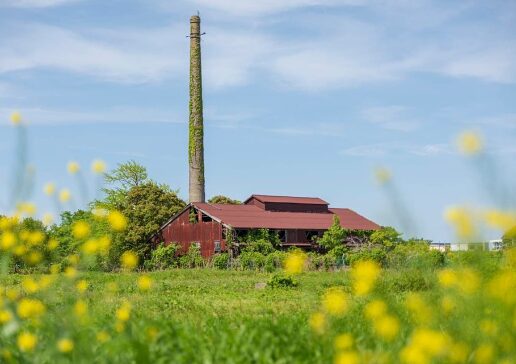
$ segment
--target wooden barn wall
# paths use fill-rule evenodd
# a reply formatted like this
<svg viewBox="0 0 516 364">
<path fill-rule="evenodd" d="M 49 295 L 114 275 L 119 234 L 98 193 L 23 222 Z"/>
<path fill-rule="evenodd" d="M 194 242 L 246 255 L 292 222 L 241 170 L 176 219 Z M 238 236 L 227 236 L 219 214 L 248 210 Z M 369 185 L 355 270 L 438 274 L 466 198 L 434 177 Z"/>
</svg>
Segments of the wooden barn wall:
<svg viewBox="0 0 516 364">
<path fill-rule="evenodd" d="M 190 222 L 189 210 L 186 210 L 177 218 L 166 226 L 158 237 L 154 239 L 154 244 L 163 242 L 167 245 L 171 243 L 175 243 L 179 244 L 181 248 L 178 254 L 183 254 L 187 252 L 192 243 L 199 242 L 201 246 L 201 253 L 204 258 L 208 258 L 214 254 L 215 245 L 214 241 L 221 241 L 221 250 L 225 250 L 225 245 L 222 239 L 222 225 L 215 221 L 207 222 L 203 222 L 199 213 L 199 220 L 196 224 Z"/>
</svg>

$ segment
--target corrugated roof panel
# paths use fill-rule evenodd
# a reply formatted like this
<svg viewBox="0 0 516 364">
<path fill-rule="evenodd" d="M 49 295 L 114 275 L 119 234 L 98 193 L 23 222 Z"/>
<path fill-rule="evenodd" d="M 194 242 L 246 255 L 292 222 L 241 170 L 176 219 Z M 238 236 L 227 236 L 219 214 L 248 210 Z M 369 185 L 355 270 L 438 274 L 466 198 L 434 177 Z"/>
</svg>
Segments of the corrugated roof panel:
<svg viewBox="0 0 516 364">
<path fill-rule="evenodd" d="M 328 203 L 320 198 L 312 197 L 305 197 L 283 196 L 259 195 L 254 194 L 246 200 L 246 202 L 251 199 L 255 198 L 260 201 L 266 203 L 282 203 L 301 204 L 305 204 L 328 205 Z"/>
</svg>

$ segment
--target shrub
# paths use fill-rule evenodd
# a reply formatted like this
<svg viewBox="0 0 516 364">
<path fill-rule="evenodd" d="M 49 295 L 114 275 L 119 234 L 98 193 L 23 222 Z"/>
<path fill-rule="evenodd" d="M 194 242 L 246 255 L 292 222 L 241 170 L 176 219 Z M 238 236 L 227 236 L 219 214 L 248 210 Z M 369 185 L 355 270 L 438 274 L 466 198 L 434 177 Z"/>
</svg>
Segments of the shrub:
<svg viewBox="0 0 516 364">
<path fill-rule="evenodd" d="M 179 266 L 182 268 L 199 268 L 204 266 L 204 260 L 201 255 L 199 247 L 195 245 L 191 245 L 187 253 L 179 258 Z"/>
<path fill-rule="evenodd" d="M 389 267 L 398 268 L 402 267 L 423 269 L 428 268 L 436 268 L 442 266 L 444 263 L 444 254 L 437 250 L 430 250 L 430 249 L 427 243 L 411 242 L 412 243 L 399 244 L 390 252 L 388 253 L 386 262 Z"/>
<path fill-rule="evenodd" d="M 287 254 L 284 252 L 278 251 L 276 251 L 266 256 L 265 261 L 265 270 L 268 272 L 272 272 L 278 269 L 282 268 L 285 259 Z"/>
<path fill-rule="evenodd" d="M 228 269 L 229 267 L 229 254 L 227 253 L 219 253 L 221 254 L 216 254 L 212 259 L 212 263 L 214 268 L 221 269 Z"/>
<path fill-rule="evenodd" d="M 350 265 L 352 265 L 359 261 L 367 260 L 371 260 L 376 262 L 382 266 L 385 266 L 386 262 L 386 253 L 384 249 L 375 247 L 377 248 L 368 249 L 368 248 L 352 251 L 346 254 L 346 262 Z"/>
<path fill-rule="evenodd" d="M 255 270 L 256 269 L 261 269 L 264 267 L 265 263 L 265 257 L 263 254 L 256 252 L 242 252 L 239 257 L 240 267 L 243 269 Z"/>
<path fill-rule="evenodd" d="M 274 288 L 286 288 L 297 287 L 298 283 L 293 277 L 282 272 L 277 272 L 279 273 L 274 273 L 268 281 L 267 283 L 269 287 Z"/>
<path fill-rule="evenodd" d="M 257 239 L 259 240 L 252 241 L 248 241 L 245 245 L 243 249 L 243 252 L 256 252 L 260 253 L 264 255 L 267 255 L 275 251 L 273 244 L 269 241 L 265 239 Z"/>
<path fill-rule="evenodd" d="M 145 262 L 146 268 L 154 270 L 160 270 L 172 267 L 175 262 L 175 256 L 177 251 L 179 247 L 177 244 L 173 243 L 166 245 L 164 243 L 160 243 L 151 253 L 151 259 Z"/>
<path fill-rule="evenodd" d="M 393 271 L 385 277 L 381 284 L 386 292 L 396 292 L 419 291 L 424 291 L 433 288 L 434 281 L 431 279 L 432 275 L 427 272 L 416 269 L 408 269 L 410 270 Z"/>
</svg>

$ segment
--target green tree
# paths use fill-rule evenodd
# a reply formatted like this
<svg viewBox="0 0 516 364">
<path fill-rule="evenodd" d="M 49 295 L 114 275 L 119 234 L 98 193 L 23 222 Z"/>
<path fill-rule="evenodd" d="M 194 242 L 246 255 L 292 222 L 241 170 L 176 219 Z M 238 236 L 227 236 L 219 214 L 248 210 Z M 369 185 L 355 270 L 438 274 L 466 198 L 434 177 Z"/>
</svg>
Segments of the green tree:
<svg viewBox="0 0 516 364">
<path fill-rule="evenodd" d="M 104 175 L 104 182 L 111 187 L 102 188 L 105 195 L 104 201 L 94 201 L 93 206 L 98 207 L 102 207 L 110 209 L 120 209 L 124 202 L 129 190 L 142 185 L 150 181 L 147 171 L 145 167 L 132 160 L 127 162 L 119 164 L 115 169 L 109 172 Z"/>
<path fill-rule="evenodd" d="M 333 222 L 329 229 L 325 232 L 321 238 L 317 241 L 319 245 L 323 247 L 329 251 L 334 249 L 340 246 L 342 246 L 345 240 L 348 235 L 348 231 L 341 226 L 340 219 L 336 213 L 333 217 Z"/>
<path fill-rule="evenodd" d="M 505 247 L 509 247 L 516 246 L 516 226 L 514 226 L 505 233 L 502 238 L 503 246 Z"/>
<path fill-rule="evenodd" d="M 370 243 L 374 245 L 380 245 L 390 250 L 394 248 L 395 246 L 403 241 L 401 238 L 401 234 L 392 227 L 384 227 L 372 233 L 370 239 Z"/>
<path fill-rule="evenodd" d="M 208 200 L 208 203 L 215 204 L 234 204 L 232 205 L 242 204 L 242 202 L 241 201 L 232 199 L 226 196 L 221 195 L 217 195 L 215 196 L 214 196 Z"/>
<path fill-rule="evenodd" d="M 139 256 L 141 265 L 145 260 L 150 258 L 150 252 L 151 248 L 148 242 L 149 237 L 154 233 L 169 219 L 184 208 L 186 204 L 182 199 L 177 196 L 177 192 L 171 190 L 168 186 L 156 184 L 155 182 L 148 181 L 140 185 L 133 186 L 129 191 L 119 210 L 125 215 L 128 220 L 127 230 L 116 239 L 116 243 L 113 250 L 112 258 L 117 260 L 122 253 L 127 250 L 132 250 Z"/>
</svg>

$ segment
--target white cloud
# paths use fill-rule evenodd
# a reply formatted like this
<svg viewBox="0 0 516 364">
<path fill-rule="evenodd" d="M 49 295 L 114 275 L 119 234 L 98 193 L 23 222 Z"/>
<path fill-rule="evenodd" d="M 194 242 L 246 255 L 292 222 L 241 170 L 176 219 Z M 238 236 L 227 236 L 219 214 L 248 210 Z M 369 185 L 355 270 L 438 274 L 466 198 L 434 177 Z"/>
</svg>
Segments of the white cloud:
<svg viewBox="0 0 516 364">
<path fill-rule="evenodd" d="M 340 153 L 347 156 L 364 157 L 383 157 L 388 155 L 399 154 L 413 155 L 423 157 L 437 156 L 439 155 L 452 154 L 453 152 L 451 145 L 443 143 L 421 145 L 405 143 L 380 143 L 376 144 L 370 144 L 353 146 L 342 150 Z"/>
<path fill-rule="evenodd" d="M 7 7 L 30 8 L 38 8 L 51 7 L 71 4 L 72 3 L 76 3 L 82 0 L 0 0 L 0 7 Z"/>
<path fill-rule="evenodd" d="M 408 109 L 403 106 L 391 105 L 393 106 L 374 107 L 368 108 L 362 111 L 361 114 L 364 119 L 371 123 L 386 129 L 406 132 L 415 130 L 420 123 L 416 120 L 408 116 Z"/>
</svg>

